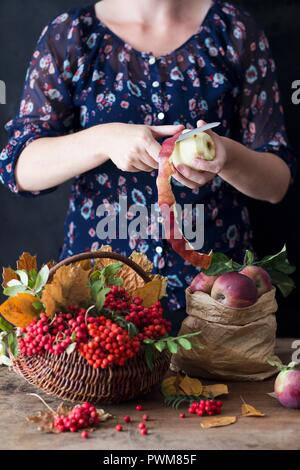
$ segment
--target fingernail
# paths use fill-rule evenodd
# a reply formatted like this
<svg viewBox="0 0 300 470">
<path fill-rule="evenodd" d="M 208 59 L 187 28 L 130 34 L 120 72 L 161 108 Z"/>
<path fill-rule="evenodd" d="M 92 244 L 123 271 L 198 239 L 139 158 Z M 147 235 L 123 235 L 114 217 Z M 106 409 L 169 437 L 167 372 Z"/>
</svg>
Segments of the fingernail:
<svg viewBox="0 0 300 470">
<path fill-rule="evenodd" d="M 179 165 L 177 168 L 177 169 L 180 173 L 184 172 L 185 168 L 184 165 Z"/>
</svg>

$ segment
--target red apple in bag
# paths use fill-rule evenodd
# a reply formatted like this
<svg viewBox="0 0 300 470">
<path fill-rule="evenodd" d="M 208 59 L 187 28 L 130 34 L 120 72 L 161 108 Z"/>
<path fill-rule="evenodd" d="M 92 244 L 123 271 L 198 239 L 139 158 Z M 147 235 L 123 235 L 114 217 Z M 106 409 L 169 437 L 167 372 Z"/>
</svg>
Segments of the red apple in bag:
<svg viewBox="0 0 300 470">
<path fill-rule="evenodd" d="M 240 273 L 252 279 L 256 286 L 258 292 L 258 296 L 260 296 L 269 291 L 273 288 L 272 283 L 270 276 L 267 271 L 266 271 L 262 268 L 258 266 L 252 266 L 248 265 L 244 269 L 240 271 Z"/>
<path fill-rule="evenodd" d="M 199 291 L 209 294 L 211 293 L 212 287 L 218 276 L 208 276 L 202 272 L 201 272 L 194 278 L 190 286 L 190 289 L 192 293 Z"/>
<path fill-rule="evenodd" d="M 235 272 L 231 272 L 220 275 L 213 285 L 211 293 L 212 298 L 228 307 L 237 308 L 243 308 L 248 307 L 256 303 L 258 295 L 256 287 L 253 281 L 245 275 Z"/>
</svg>

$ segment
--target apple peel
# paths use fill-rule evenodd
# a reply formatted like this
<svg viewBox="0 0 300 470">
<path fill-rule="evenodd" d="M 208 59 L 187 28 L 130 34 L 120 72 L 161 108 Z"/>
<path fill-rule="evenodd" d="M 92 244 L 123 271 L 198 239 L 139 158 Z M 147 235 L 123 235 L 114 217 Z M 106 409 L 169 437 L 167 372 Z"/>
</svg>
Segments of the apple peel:
<svg viewBox="0 0 300 470">
<path fill-rule="evenodd" d="M 175 169 L 170 158 L 174 149 L 177 140 L 181 133 L 181 131 L 170 138 L 166 139 L 162 145 L 161 151 L 159 157 L 159 169 L 157 181 L 158 195 L 158 203 L 164 223 L 166 237 L 175 252 L 185 260 L 195 267 L 205 269 L 209 269 L 212 259 L 212 255 L 196 252 L 184 236 L 178 224 L 176 214 L 176 200 L 172 190 L 171 181 L 171 177 L 175 174 Z"/>
</svg>

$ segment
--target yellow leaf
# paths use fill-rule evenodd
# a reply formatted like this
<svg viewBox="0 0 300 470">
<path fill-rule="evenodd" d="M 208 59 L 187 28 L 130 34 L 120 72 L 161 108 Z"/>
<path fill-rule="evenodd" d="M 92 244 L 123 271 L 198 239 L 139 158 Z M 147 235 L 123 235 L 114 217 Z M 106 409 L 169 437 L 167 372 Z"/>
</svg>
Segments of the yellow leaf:
<svg viewBox="0 0 300 470">
<path fill-rule="evenodd" d="M 203 386 L 202 395 L 208 398 L 214 398 L 219 396 L 228 394 L 229 393 L 228 388 L 228 386 L 224 384 L 215 384 L 211 385 L 207 385 Z"/>
<path fill-rule="evenodd" d="M 199 380 L 191 378 L 186 375 L 180 382 L 179 384 L 179 388 L 188 396 L 192 395 L 195 396 L 200 396 L 202 393 L 203 386 Z"/>
<path fill-rule="evenodd" d="M 80 265 L 71 265 L 69 266 L 61 266 L 55 274 L 51 283 L 48 284 L 44 287 L 42 295 L 42 301 L 45 306 L 46 314 L 51 317 L 58 311 L 71 305 L 81 305 L 89 301 L 91 296 L 89 285 L 89 271 L 85 271 Z"/>
<path fill-rule="evenodd" d="M 112 259 L 106 258 L 97 258 L 95 262 L 95 268 L 100 270 L 111 264 L 116 263 L 116 261 Z M 104 245 L 96 252 L 103 252 L 112 253 L 112 247 L 109 245 Z"/>
<path fill-rule="evenodd" d="M 34 308 L 32 304 L 39 299 L 30 294 L 25 293 L 21 293 L 16 296 L 10 298 L 6 301 L 0 306 L 0 314 L 9 322 L 15 326 L 23 328 L 29 325 L 37 316 L 37 312 Z"/>
<path fill-rule="evenodd" d="M 235 416 L 215 416 L 213 417 L 208 417 L 203 419 L 200 424 L 203 429 L 207 429 L 216 427 L 227 426 L 233 424 L 238 420 Z"/>
<path fill-rule="evenodd" d="M 32 256 L 30 253 L 26 252 L 24 252 L 19 258 L 17 262 L 17 269 L 20 270 L 24 270 L 28 272 L 32 270 L 37 270 L 37 260 L 36 256 Z"/>
<path fill-rule="evenodd" d="M 265 414 L 258 410 L 253 406 L 246 403 L 243 403 L 241 408 L 242 416 L 247 417 L 264 417 L 265 415 Z"/>
<path fill-rule="evenodd" d="M 156 279 L 160 280 L 161 284 L 161 288 L 159 296 L 159 300 L 160 299 L 167 296 L 167 287 L 168 281 L 167 277 L 164 277 L 160 275 L 153 275 L 151 276 L 152 280 L 156 280 Z"/>
<path fill-rule="evenodd" d="M 178 377 L 176 376 L 171 376 L 164 379 L 161 385 L 161 389 L 162 393 L 165 397 L 176 396 L 180 394 L 181 393 L 178 393 L 177 383 Z"/>
<path fill-rule="evenodd" d="M 153 264 L 148 258 L 146 255 L 135 251 L 133 251 L 129 258 L 132 260 L 142 268 L 145 272 L 150 273 L 152 272 L 153 268 Z"/>
<path fill-rule="evenodd" d="M 134 295 L 135 296 L 140 297 L 143 301 L 143 306 L 146 307 L 150 307 L 160 299 L 161 286 L 161 282 L 159 279 L 155 279 L 141 287 L 135 290 Z"/>
<path fill-rule="evenodd" d="M 2 275 L 3 282 L 2 283 L 2 287 L 5 288 L 7 287 L 8 282 L 14 279 L 18 280 L 19 279 L 17 274 L 15 272 L 11 267 L 5 267 L 7 268 L 3 268 Z"/>
</svg>

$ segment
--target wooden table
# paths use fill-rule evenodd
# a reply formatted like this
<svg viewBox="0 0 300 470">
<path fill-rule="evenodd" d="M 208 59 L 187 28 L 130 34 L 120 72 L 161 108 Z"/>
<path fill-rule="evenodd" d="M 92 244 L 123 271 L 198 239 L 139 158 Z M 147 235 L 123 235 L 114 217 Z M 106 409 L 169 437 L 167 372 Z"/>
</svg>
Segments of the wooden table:
<svg viewBox="0 0 300 470">
<path fill-rule="evenodd" d="M 200 426 L 200 417 L 190 416 L 180 420 L 178 411 L 165 407 L 160 392 L 156 390 L 141 402 L 150 416 L 148 437 L 142 437 L 136 430 L 136 424 L 124 425 L 125 431 L 118 434 L 114 428 L 116 423 L 112 421 L 105 423 L 85 442 L 79 434 L 68 433 L 56 435 L 39 433 L 34 426 L 26 422 L 26 416 L 43 409 L 43 405 L 35 398 L 25 394 L 37 391 L 8 369 L 0 367 L 0 449 L 33 449 L 37 450 L 54 449 L 73 450 L 71 449 L 118 450 L 154 449 L 161 450 L 240 449 L 245 450 L 264 449 L 268 450 L 283 449 L 300 450 L 300 410 L 289 410 L 284 408 L 273 398 L 266 394 L 273 391 L 273 380 L 260 383 L 229 383 L 229 396 L 224 399 L 223 415 L 239 415 L 241 404 L 240 396 L 266 414 L 264 418 L 239 418 L 237 423 L 228 427 L 203 430 Z M 127 414 L 138 420 L 142 414 L 135 411 L 135 403 L 128 403 L 107 408 L 112 414 L 121 418 Z M 292 339 L 278 340 L 278 353 L 284 362 L 289 362 L 293 351 L 291 347 Z M 56 407 L 60 401 L 41 394 L 52 407 Z"/>
</svg>

